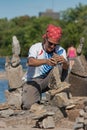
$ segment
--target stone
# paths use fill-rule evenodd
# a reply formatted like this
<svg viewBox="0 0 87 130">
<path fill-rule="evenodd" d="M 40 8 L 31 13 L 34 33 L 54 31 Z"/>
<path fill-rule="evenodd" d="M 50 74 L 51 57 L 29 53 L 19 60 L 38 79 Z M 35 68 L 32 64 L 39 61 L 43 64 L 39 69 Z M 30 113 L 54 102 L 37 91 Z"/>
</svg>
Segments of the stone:
<svg viewBox="0 0 87 130">
<path fill-rule="evenodd" d="M 71 71 L 72 73 L 78 76 L 85 78 L 87 77 L 87 61 L 84 55 L 79 55 L 81 56 L 77 56 L 75 59 L 75 62 Z"/>
<path fill-rule="evenodd" d="M 74 130 L 76 130 L 82 128 L 83 128 L 83 123 L 76 123 L 74 126 Z"/>
<path fill-rule="evenodd" d="M 14 68 L 20 65 L 20 59 L 18 55 L 14 54 L 12 57 L 11 62 L 11 66 Z"/>
<path fill-rule="evenodd" d="M 32 112 L 38 112 L 43 109 L 44 109 L 44 105 L 40 105 L 36 103 L 34 103 L 31 107 L 29 111 Z"/>
<path fill-rule="evenodd" d="M 9 108 L 9 104 L 7 102 L 5 103 L 0 104 L 0 111 L 3 110 L 4 110 Z"/>
<path fill-rule="evenodd" d="M 14 113 L 14 111 L 13 110 L 9 108 L 10 109 L 8 109 L 1 111 L 0 112 L 0 117 L 6 118 L 13 115 Z"/>
<path fill-rule="evenodd" d="M 76 119 L 76 123 L 84 123 L 84 118 L 82 117 L 77 117 Z"/>
<path fill-rule="evenodd" d="M 52 116 L 48 116 L 47 118 L 43 119 L 42 124 L 42 128 L 49 129 L 55 128 L 55 124 Z"/>
<path fill-rule="evenodd" d="M 85 106 L 84 110 L 87 114 L 87 106 Z"/>
<path fill-rule="evenodd" d="M 73 104 L 69 104 L 71 105 L 66 106 L 66 110 L 69 110 L 75 107 L 77 105 Z"/>
<path fill-rule="evenodd" d="M 23 75 L 23 70 L 21 65 L 17 66 L 19 67 L 14 68 L 10 66 L 10 68 L 6 70 L 6 73 L 9 84 L 9 87 L 12 89 L 21 87 L 23 83 L 22 79 Z"/>
<path fill-rule="evenodd" d="M 71 84 L 70 89 L 70 90 L 72 94 L 72 96 L 87 96 L 87 92 L 86 94 L 87 88 L 87 61 L 84 55 L 79 55 L 81 56 L 77 56 L 75 60 L 75 62 L 72 69 L 70 74 L 69 75 L 69 83 Z"/>
<path fill-rule="evenodd" d="M 85 111 L 84 115 L 84 119 L 87 119 L 87 113 Z"/>
<path fill-rule="evenodd" d="M 9 92 L 10 91 L 7 92 L 6 90 L 5 95 L 6 93 L 7 102 L 9 106 L 15 109 L 21 109 L 22 98 L 20 90 L 18 93 L 18 91 L 16 92 L 17 91 Z"/>
<path fill-rule="evenodd" d="M 50 95 L 49 91 L 45 92 L 46 94 L 46 99 L 49 103 L 51 99 L 51 93 Z"/>
<path fill-rule="evenodd" d="M 16 36 L 13 36 L 12 39 L 12 53 L 18 55 L 20 54 L 20 50 L 21 50 L 19 42 Z"/>
<path fill-rule="evenodd" d="M 6 128 L 7 127 L 5 122 L 4 121 L 0 121 L 0 130 L 2 128 Z"/>
<path fill-rule="evenodd" d="M 9 83 L 9 87 L 12 89 L 21 87 L 23 83 L 22 78 L 24 74 L 22 67 L 22 65 L 20 63 L 20 56 L 19 58 L 20 52 L 20 46 L 19 41 L 18 41 L 16 36 L 13 36 L 12 41 L 13 39 L 12 44 L 12 52 L 13 54 L 11 58 L 7 57 L 6 58 L 5 68 L 6 72 L 7 79 Z"/>
<path fill-rule="evenodd" d="M 70 90 L 72 94 L 72 96 L 87 96 L 87 92 L 86 94 L 87 90 L 87 61 L 86 57 L 82 54 L 82 50 L 84 45 L 85 40 L 83 36 L 80 40 L 80 43 L 78 47 L 77 48 L 77 57 L 75 58 L 75 62 L 73 66 L 70 74 L 69 75 L 69 83 L 71 84 L 70 89 Z"/>
<path fill-rule="evenodd" d="M 83 109 L 82 108 L 79 112 L 79 114 L 82 118 L 83 117 L 85 113 Z"/>
<path fill-rule="evenodd" d="M 84 124 L 87 125 L 87 119 L 84 119 Z"/>
<path fill-rule="evenodd" d="M 62 92 L 64 90 L 69 88 L 70 86 L 70 84 L 66 82 L 62 82 L 59 84 L 59 88 L 55 89 L 49 90 L 49 93 L 53 96 L 57 94 L 58 93 Z"/>
<path fill-rule="evenodd" d="M 57 106 L 61 108 L 62 107 L 68 107 L 66 106 L 72 105 L 70 101 L 70 98 L 69 100 L 66 92 L 62 92 L 60 93 L 55 95 L 51 101 L 51 105 Z"/>
<path fill-rule="evenodd" d="M 51 89 L 55 89 L 61 86 L 58 85 L 61 83 L 59 71 L 58 66 L 55 66 L 50 73 L 50 75 L 48 87 Z"/>
<path fill-rule="evenodd" d="M 67 96 L 67 94 L 63 92 L 60 93 L 55 95 L 53 99 L 53 100 L 50 101 L 52 102 L 51 105 L 52 105 L 60 107 L 65 107 L 68 99 Z"/>
<path fill-rule="evenodd" d="M 70 87 L 70 91 L 73 97 L 74 96 L 87 96 L 87 78 L 80 77 L 71 73 L 69 77 L 69 81 L 71 85 Z"/>
</svg>

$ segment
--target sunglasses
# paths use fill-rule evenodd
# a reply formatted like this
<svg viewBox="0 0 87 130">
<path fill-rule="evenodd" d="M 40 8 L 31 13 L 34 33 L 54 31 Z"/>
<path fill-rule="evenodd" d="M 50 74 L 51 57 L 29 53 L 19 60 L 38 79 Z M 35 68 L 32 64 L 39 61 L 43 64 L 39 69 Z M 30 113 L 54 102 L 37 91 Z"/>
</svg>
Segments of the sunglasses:
<svg viewBox="0 0 87 130">
<path fill-rule="evenodd" d="M 55 47 L 59 44 L 57 44 L 50 42 L 47 40 L 49 46 L 53 46 Z"/>
</svg>

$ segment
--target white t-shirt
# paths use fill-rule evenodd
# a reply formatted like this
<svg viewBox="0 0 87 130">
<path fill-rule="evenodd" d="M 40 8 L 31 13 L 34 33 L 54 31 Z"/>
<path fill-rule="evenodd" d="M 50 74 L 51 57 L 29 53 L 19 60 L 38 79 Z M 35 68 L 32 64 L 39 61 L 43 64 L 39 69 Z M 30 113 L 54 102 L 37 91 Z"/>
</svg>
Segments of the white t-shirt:
<svg viewBox="0 0 87 130">
<path fill-rule="evenodd" d="M 43 48 L 42 43 L 37 43 L 33 45 L 32 45 L 30 49 L 29 48 L 28 58 L 31 57 L 33 57 L 37 59 L 47 59 L 52 57 L 54 52 L 57 53 L 55 54 L 61 55 L 67 60 L 66 56 L 66 52 L 65 49 L 58 45 L 56 46 L 55 51 L 51 53 L 49 53 L 45 52 Z M 30 81 L 34 78 L 46 75 L 53 67 L 54 66 L 50 66 L 46 64 L 44 65 L 43 65 L 36 67 L 28 66 L 28 69 L 26 75 L 22 78 L 26 80 L 24 81 Z"/>
</svg>

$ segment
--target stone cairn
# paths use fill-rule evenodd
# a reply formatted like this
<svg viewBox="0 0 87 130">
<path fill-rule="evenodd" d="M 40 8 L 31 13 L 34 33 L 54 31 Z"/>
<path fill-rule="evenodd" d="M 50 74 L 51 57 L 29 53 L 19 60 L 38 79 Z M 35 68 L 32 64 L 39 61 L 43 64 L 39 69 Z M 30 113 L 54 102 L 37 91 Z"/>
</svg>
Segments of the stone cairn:
<svg viewBox="0 0 87 130">
<path fill-rule="evenodd" d="M 69 76 L 69 80 L 71 84 L 70 89 L 73 96 L 78 96 L 76 97 L 81 96 L 85 96 L 83 97 L 87 96 L 87 61 L 85 57 L 82 53 L 82 49 L 84 45 L 84 39 L 83 36 L 80 40 L 80 43 L 78 47 L 77 48 L 77 55 L 78 55 L 75 60 L 75 63 L 73 67 Z M 83 102 L 84 106 L 84 107 L 79 110 L 79 113 L 75 120 L 74 126 L 74 130 L 87 130 L 87 99 Z"/>
<path fill-rule="evenodd" d="M 20 56 L 20 52 L 21 48 L 20 50 L 20 45 L 18 40 L 16 36 L 13 36 L 12 41 L 12 58 L 6 57 L 5 69 L 6 71 L 7 78 L 9 85 L 9 92 L 8 90 L 5 92 L 7 100 L 7 101 L 10 106 L 19 107 L 21 106 L 21 100 L 22 84 L 23 84 L 22 77 L 24 73 L 23 72 L 22 65 L 20 63 L 20 59 L 19 54 Z"/>
<path fill-rule="evenodd" d="M 71 84 L 70 89 L 70 90 L 72 94 L 72 96 L 87 96 L 87 60 L 83 54 L 82 53 L 82 49 L 84 45 L 84 40 L 83 36 L 80 40 L 80 43 L 78 47 L 77 48 L 77 56 L 75 60 L 75 62 L 72 69 L 70 74 L 69 77 L 69 83 Z"/>
<path fill-rule="evenodd" d="M 53 74 L 49 85 L 50 89 L 50 90 L 46 92 L 46 96 L 44 97 L 42 97 L 41 104 L 33 104 L 30 110 L 23 110 L 21 109 L 22 97 L 22 89 L 23 83 L 22 78 L 24 74 L 20 61 L 20 56 L 19 58 L 20 52 L 20 46 L 19 42 L 16 37 L 17 36 L 13 36 L 12 43 L 12 58 L 6 57 L 6 61 L 5 68 L 9 85 L 9 88 L 5 93 L 7 101 L 5 104 L 1 104 L 0 107 L 0 117 L 7 118 L 8 122 L 9 121 L 11 116 L 11 124 L 17 124 L 21 122 L 23 123 L 29 124 L 30 120 L 33 120 L 35 127 L 44 128 L 54 128 L 58 121 L 63 118 L 67 117 L 67 115 L 66 110 L 74 108 L 75 106 L 73 103 L 72 96 L 70 92 L 69 91 L 70 84 L 64 81 L 65 82 L 61 82 L 59 74 L 59 71 L 57 67 L 54 67 L 53 72 Z M 16 119 L 14 118 L 16 115 Z M 12 118 L 13 116 L 13 120 L 12 122 Z"/>
</svg>

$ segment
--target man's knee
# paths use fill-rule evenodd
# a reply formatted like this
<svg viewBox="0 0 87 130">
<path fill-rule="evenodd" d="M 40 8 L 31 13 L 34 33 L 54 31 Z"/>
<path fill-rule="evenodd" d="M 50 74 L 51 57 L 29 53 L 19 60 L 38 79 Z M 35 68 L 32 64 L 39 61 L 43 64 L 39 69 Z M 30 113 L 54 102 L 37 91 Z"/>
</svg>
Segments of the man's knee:
<svg viewBox="0 0 87 130">
<path fill-rule="evenodd" d="M 22 99 L 22 103 L 21 108 L 27 110 L 25 109 L 30 109 L 31 105 L 39 101 L 40 101 L 40 93 L 38 89 L 36 87 L 29 84 L 25 84 L 23 88 Z"/>
</svg>

